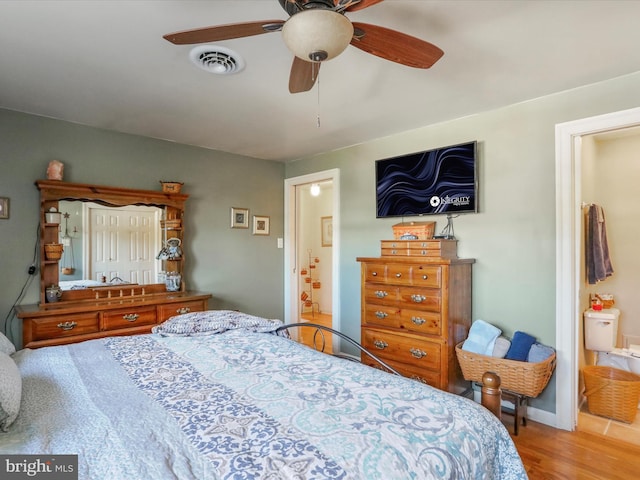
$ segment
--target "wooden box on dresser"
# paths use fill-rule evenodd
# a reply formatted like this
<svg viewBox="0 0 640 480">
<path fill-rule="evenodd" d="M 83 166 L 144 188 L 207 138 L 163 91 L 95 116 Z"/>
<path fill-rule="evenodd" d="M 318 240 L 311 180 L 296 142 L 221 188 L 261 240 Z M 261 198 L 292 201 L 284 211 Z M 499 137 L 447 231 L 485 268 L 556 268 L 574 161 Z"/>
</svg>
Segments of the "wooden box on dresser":
<svg viewBox="0 0 640 480">
<path fill-rule="evenodd" d="M 411 240 L 381 241 L 382 256 L 373 258 L 360 257 L 356 259 L 361 263 L 361 343 L 402 374 L 443 390 L 458 394 L 469 393 L 470 383 L 464 380 L 455 353 L 455 345 L 466 338 L 471 324 L 471 284 L 473 259 L 457 259 L 457 240 Z M 369 358 L 363 355 L 362 362 L 375 367 Z"/>
</svg>

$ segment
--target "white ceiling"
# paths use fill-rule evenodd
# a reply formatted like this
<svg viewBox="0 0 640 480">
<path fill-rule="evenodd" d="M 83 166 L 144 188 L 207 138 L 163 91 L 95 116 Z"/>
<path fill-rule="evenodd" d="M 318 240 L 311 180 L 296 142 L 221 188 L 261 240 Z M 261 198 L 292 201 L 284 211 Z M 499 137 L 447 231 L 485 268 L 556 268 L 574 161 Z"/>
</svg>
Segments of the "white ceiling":
<svg viewBox="0 0 640 480">
<path fill-rule="evenodd" d="M 381 59 L 350 46 L 340 56 L 323 64 L 318 85 L 308 92 L 293 95 L 288 92 L 288 79 L 292 58 L 279 32 L 216 43 L 236 51 L 246 62 L 246 69 L 234 75 L 215 75 L 196 68 L 187 57 L 192 46 L 176 46 L 161 38 L 164 33 L 228 23 L 288 18 L 277 0 L 139 1 L 26 1 L 4 1 L 0 1 L 0 107 L 36 114 L 107 129 L 174 141 L 258 158 L 285 161 L 345 147 L 400 132 L 640 71 L 640 1 L 416 0 L 390 0 L 347 15 L 352 21 L 376 24 L 430 41 L 444 50 L 444 57 L 429 70 L 415 69 Z"/>
</svg>

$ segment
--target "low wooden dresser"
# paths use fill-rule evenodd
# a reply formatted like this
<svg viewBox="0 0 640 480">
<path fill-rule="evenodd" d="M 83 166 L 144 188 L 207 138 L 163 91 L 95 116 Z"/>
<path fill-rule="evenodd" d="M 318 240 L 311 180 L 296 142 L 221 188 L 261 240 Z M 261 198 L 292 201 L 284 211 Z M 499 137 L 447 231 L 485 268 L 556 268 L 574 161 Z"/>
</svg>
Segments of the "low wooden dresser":
<svg viewBox="0 0 640 480">
<path fill-rule="evenodd" d="M 161 323 L 174 315 L 207 310 L 210 294 L 204 293 L 184 291 L 118 297 L 114 296 L 109 298 L 83 302 L 64 302 L 41 305 L 16 305 L 17 315 L 23 322 L 23 348 L 33 348 L 72 343 L 109 336 L 148 333 L 154 325 Z"/>
<path fill-rule="evenodd" d="M 360 257 L 356 259 L 361 263 L 361 344 L 402 374 L 443 390 L 461 394 L 469 391 L 470 383 L 464 380 L 455 353 L 455 345 L 466 338 L 471 324 L 471 284 L 473 259 L 457 259 L 457 240 L 417 240 L 381 241 L 381 257 L 371 258 Z M 369 358 L 363 355 L 362 362 L 375 367 Z"/>
</svg>

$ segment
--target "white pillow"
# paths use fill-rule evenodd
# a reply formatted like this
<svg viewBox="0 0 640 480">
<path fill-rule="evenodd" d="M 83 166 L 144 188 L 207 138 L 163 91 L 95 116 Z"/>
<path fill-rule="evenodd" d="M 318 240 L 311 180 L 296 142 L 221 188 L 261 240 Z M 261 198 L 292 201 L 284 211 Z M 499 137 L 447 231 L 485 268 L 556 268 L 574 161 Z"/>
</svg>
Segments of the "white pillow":
<svg viewBox="0 0 640 480">
<path fill-rule="evenodd" d="M 6 353 L 8 355 L 14 354 L 16 350 L 14 345 L 1 331 L 0 333 L 0 352 Z"/>
<path fill-rule="evenodd" d="M 22 382 L 20 372 L 13 359 L 5 353 L 0 351 L 0 430 L 6 431 L 16 418 L 20 408 L 22 388 Z"/>
</svg>

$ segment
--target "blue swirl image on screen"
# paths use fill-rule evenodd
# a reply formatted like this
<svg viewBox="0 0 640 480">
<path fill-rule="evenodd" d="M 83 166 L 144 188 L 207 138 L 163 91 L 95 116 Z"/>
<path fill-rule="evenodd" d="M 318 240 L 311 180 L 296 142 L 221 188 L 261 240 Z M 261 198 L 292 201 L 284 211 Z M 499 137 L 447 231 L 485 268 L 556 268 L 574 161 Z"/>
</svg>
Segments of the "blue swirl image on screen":
<svg viewBox="0 0 640 480">
<path fill-rule="evenodd" d="M 376 161 L 376 187 L 377 217 L 403 216 L 476 212 L 476 161 L 475 154 L 476 141 L 465 144 L 448 147 L 382 160 Z"/>
</svg>

